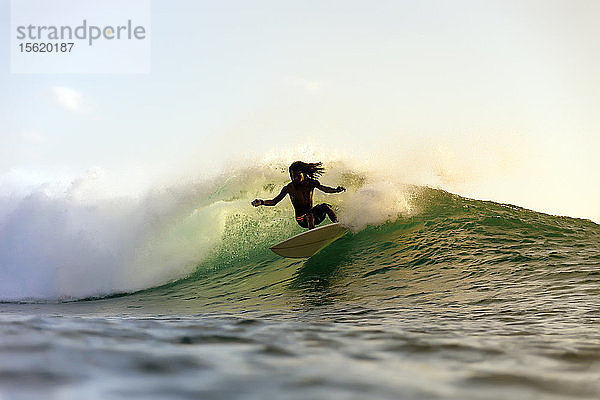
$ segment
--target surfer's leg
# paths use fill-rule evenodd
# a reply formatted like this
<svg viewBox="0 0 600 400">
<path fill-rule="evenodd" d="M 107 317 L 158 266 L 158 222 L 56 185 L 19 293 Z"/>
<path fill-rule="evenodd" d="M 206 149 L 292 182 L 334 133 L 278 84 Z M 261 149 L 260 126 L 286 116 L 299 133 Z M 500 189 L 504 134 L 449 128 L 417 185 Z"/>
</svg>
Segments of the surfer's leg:
<svg viewBox="0 0 600 400">
<path fill-rule="evenodd" d="M 304 228 L 308 228 L 307 214 L 305 214 L 301 217 L 298 217 L 296 218 L 298 225 Z"/>
<path fill-rule="evenodd" d="M 310 212 L 306 214 L 306 219 L 308 227 L 308 229 L 314 229 L 315 227 L 315 219 L 313 213 L 310 213 Z"/>
<path fill-rule="evenodd" d="M 324 203 L 322 204 L 323 208 L 324 211 L 333 223 L 338 222 L 337 216 L 332 208 L 329 204 Z"/>
<path fill-rule="evenodd" d="M 323 222 L 326 217 L 326 216 L 330 215 L 329 212 L 333 213 L 333 217 L 335 218 L 335 213 L 331 210 L 330 206 L 324 203 L 323 203 L 314 207 L 309 211 L 308 215 L 312 215 L 314 219 L 314 226 L 318 225 L 322 222 Z M 331 215 L 330 218 L 331 220 Z"/>
</svg>

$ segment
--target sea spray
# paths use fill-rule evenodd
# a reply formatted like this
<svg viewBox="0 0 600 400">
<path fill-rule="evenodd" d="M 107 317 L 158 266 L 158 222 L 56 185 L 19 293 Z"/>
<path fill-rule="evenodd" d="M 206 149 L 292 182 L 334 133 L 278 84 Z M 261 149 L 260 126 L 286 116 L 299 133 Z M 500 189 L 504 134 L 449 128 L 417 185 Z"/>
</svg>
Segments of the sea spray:
<svg viewBox="0 0 600 400">
<path fill-rule="evenodd" d="M 341 223 L 350 227 L 353 231 L 357 231 L 368 225 L 378 225 L 387 222 L 392 222 L 403 216 L 408 216 L 412 214 L 413 208 L 410 202 L 412 194 L 411 190 L 408 186 L 388 181 L 378 181 L 364 185 L 355 191 L 345 204 L 343 213 L 340 219 Z"/>
<path fill-rule="evenodd" d="M 0 299 L 5 301 L 22 300 L 54 300 L 98 296 L 147 288 L 178 278 L 193 270 L 203 251 L 213 245 L 219 236 L 205 234 L 214 231 L 213 215 L 209 213 L 194 216 L 195 227 L 211 227 L 196 236 L 181 234 L 190 224 L 181 224 L 210 191 L 211 182 L 202 187 L 194 186 L 184 188 L 156 189 L 141 197 L 95 198 L 76 194 L 81 183 L 78 179 L 67 192 L 61 193 L 47 193 L 42 188 L 27 195 L 18 201 L 3 202 L 7 208 L 0 213 L 3 217 L 0 223 Z"/>
</svg>

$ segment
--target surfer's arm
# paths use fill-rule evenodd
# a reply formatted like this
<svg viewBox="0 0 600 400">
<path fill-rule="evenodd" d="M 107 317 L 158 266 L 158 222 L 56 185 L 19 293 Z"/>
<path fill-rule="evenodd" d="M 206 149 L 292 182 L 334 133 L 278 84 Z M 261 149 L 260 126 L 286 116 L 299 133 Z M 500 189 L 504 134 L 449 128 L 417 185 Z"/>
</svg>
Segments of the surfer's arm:
<svg viewBox="0 0 600 400">
<path fill-rule="evenodd" d="M 326 193 L 338 193 L 346 190 L 344 187 L 340 186 L 339 186 L 336 188 L 329 187 L 321 184 L 317 181 L 315 181 L 315 187 L 322 191 Z"/>
<path fill-rule="evenodd" d="M 262 205 L 269 206 L 273 206 L 280 202 L 285 196 L 288 192 L 287 190 L 288 186 L 284 186 L 284 187 L 278 195 L 274 198 L 270 200 L 255 199 L 251 204 L 255 207 Z"/>
</svg>

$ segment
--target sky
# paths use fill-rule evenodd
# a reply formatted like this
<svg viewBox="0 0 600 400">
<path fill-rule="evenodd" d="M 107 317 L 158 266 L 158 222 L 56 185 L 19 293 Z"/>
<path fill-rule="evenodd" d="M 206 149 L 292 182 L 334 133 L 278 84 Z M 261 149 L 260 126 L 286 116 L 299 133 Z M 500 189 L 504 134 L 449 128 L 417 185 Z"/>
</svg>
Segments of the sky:
<svg viewBox="0 0 600 400">
<path fill-rule="evenodd" d="M 425 164 L 437 171 L 439 187 L 464 195 L 516 204 L 542 211 L 599 220 L 600 136 L 600 1 L 568 1 L 322 1 L 151 1 L 150 72 L 138 74 L 17 74 L 10 71 L 10 0 L 0 0 L 0 50 L 4 55 L 0 75 L 0 183 L 29 185 L 55 179 L 65 179 L 100 169 L 129 183 L 162 179 L 174 172 L 216 168 L 234 158 L 306 145 L 378 159 L 398 160 L 397 169 L 418 170 Z"/>
</svg>

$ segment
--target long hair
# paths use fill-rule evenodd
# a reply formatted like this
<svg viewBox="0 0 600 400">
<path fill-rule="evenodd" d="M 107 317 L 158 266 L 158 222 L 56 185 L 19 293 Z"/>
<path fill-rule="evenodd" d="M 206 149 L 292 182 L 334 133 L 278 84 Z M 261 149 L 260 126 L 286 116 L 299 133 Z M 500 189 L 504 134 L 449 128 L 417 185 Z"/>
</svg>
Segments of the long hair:
<svg viewBox="0 0 600 400">
<path fill-rule="evenodd" d="M 312 163 L 307 163 L 300 161 L 295 161 L 290 165 L 289 170 L 290 174 L 293 171 L 301 172 L 312 179 L 316 179 L 317 178 L 324 173 L 325 169 L 322 166 L 322 162 Z"/>
</svg>

